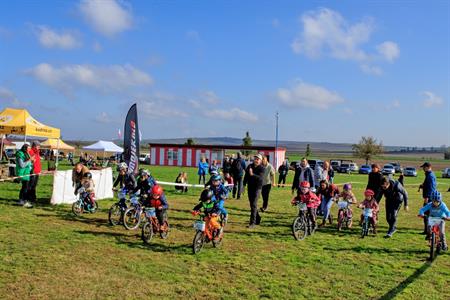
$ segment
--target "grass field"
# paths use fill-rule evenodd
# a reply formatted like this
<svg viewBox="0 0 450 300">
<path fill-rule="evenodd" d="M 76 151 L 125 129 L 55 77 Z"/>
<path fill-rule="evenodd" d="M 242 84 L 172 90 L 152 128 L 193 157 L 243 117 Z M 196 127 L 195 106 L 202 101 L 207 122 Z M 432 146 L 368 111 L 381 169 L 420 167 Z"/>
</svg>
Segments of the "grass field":
<svg viewBox="0 0 450 300">
<path fill-rule="evenodd" d="M 200 190 L 191 188 L 187 195 L 178 195 L 169 186 L 166 192 L 170 203 L 169 220 L 172 229 L 167 240 L 156 238 L 151 246 L 145 246 L 140 239 L 140 231 L 127 231 L 121 226 L 112 227 L 108 225 L 107 212 L 114 200 L 99 201 L 101 211 L 74 218 L 68 206 L 51 206 L 46 204 L 50 196 L 52 176 L 41 177 L 38 191 L 39 203 L 33 210 L 12 205 L 18 196 L 19 184 L 0 183 L 0 294 L 7 299 L 85 299 L 194 298 L 228 299 L 249 298 L 298 299 L 306 298 L 351 299 L 448 299 L 448 288 L 450 284 L 450 257 L 448 253 L 441 254 L 432 264 L 426 261 L 428 248 L 421 233 L 423 223 L 416 216 L 422 200 L 416 186 L 424 179 L 421 173 L 418 178 L 406 178 L 406 186 L 410 196 L 410 212 L 400 211 L 398 231 L 391 240 L 382 238 L 387 228 L 383 207 L 380 213 L 379 236 L 359 239 L 359 228 L 338 233 L 334 227 L 327 227 L 302 241 L 295 241 L 291 234 L 290 225 L 297 212 L 289 203 L 291 197 L 289 188 L 272 189 L 269 212 L 263 213 L 262 225 L 250 231 L 244 227 L 248 224 L 249 210 L 246 194 L 242 200 L 231 199 L 226 203 L 230 216 L 222 248 L 214 249 L 209 243 L 199 255 L 192 255 L 191 245 L 194 234 L 192 226 L 194 219 L 189 212 L 196 203 Z M 337 183 L 352 182 L 359 201 L 368 175 L 339 175 L 335 178 Z M 151 171 L 158 180 L 173 181 L 180 169 L 173 167 L 152 167 Z M 446 199 L 450 193 L 446 193 L 450 180 L 439 179 L 439 188 Z M 196 180 L 196 169 L 187 169 L 192 183 Z M 359 210 L 354 208 L 355 216 L 359 215 Z M 336 207 L 332 209 L 336 216 Z"/>
</svg>

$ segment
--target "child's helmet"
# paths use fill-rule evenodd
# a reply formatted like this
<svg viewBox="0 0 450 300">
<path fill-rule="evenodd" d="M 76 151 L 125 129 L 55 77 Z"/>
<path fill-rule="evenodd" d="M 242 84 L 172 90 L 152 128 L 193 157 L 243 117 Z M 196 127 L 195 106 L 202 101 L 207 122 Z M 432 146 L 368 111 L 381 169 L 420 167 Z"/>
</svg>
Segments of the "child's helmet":
<svg viewBox="0 0 450 300">
<path fill-rule="evenodd" d="M 346 183 L 345 185 L 344 183 L 343 189 L 346 190 L 352 190 L 352 185 L 350 183 Z"/>
<path fill-rule="evenodd" d="M 430 196 L 430 200 L 432 201 L 436 201 L 440 202 L 442 201 L 442 197 L 440 192 L 436 190 L 432 192 Z"/>
<path fill-rule="evenodd" d="M 219 174 L 218 171 L 214 170 L 212 170 L 210 174 L 212 175 L 210 176 L 214 176 Z"/>
<path fill-rule="evenodd" d="M 89 172 L 88 172 L 84 174 L 83 177 L 83 178 L 92 179 L 92 174 Z"/>
<path fill-rule="evenodd" d="M 140 171 L 140 175 L 141 177 L 147 175 L 145 176 L 150 176 L 150 172 L 144 169 L 141 169 Z"/>
<path fill-rule="evenodd" d="M 151 190 L 152 195 L 155 196 L 161 196 L 163 193 L 163 188 L 159 185 L 154 185 Z"/>
<path fill-rule="evenodd" d="M 375 195 L 374 191 L 370 189 L 366 189 L 364 193 L 365 196 L 368 196 L 373 197 Z"/>
<path fill-rule="evenodd" d="M 307 181 L 302 181 L 300 184 L 300 188 L 310 188 L 310 183 Z"/>
<path fill-rule="evenodd" d="M 119 170 L 123 170 L 121 169 L 126 170 L 128 169 L 128 168 L 127 164 L 124 162 L 123 162 L 119 164 Z"/>
<path fill-rule="evenodd" d="M 217 174 L 218 175 L 215 175 L 211 177 L 211 181 L 220 181 L 222 179 L 221 176 Z"/>
<path fill-rule="evenodd" d="M 213 195 L 213 191 L 208 189 L 204 189 L 201 194 L 199 200 L 203 202 L 207 201 L 211 199 L 212 199 Z"/>
</svg>

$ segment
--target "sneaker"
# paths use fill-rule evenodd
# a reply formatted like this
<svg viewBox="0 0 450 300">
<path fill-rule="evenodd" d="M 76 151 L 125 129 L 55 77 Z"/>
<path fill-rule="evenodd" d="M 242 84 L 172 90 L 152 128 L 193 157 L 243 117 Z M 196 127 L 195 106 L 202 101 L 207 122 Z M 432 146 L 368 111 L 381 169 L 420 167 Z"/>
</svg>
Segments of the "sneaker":
<svg viewBox="0 0 450 300">
<path fill-rule="evenodd" d="M 23 206 L 23 207 L 28 208 L 33 208 L 33 206 L 30 202 L 26 201 L 24 205 Z"/>
<path fill-rule="evenodd" d="M 266 210 L 266 208 L 265 210 L 262 206 L 260 209 L 261 212 L 265 212 Z"/>
<path fill-rule="evenodd" d="M 24 200 L 21 199 L 17 202 L 16 203 L 17 205 L 22 206 L 26 203 Z"/>
<path fill-rule="evenodd" d="M 385 238 L 391 238 L 392 236 L 392 234 L 391 233 L 387 233 L 384 237 Z"/>
<path fill-rule="evenodd" d="M 250 224 L 246 227 L 249 229 L 254 229 L 256 226 L 256 224 Z"/>
</svg>

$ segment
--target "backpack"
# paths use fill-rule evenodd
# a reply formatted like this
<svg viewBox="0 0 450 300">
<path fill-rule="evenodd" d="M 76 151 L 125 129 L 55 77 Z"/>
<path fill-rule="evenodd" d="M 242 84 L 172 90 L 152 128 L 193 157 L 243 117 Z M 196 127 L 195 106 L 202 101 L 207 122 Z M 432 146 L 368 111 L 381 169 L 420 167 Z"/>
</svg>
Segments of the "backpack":
<svg viewBox="0 0 450 300">
<path fill-rule="evenodd" d="M 233 166 L 234 174 L 238 175 L 243 173 L 243 170 L 242 163 L 241 159 L 235 159 L 233 162 Z"/>
</svg>

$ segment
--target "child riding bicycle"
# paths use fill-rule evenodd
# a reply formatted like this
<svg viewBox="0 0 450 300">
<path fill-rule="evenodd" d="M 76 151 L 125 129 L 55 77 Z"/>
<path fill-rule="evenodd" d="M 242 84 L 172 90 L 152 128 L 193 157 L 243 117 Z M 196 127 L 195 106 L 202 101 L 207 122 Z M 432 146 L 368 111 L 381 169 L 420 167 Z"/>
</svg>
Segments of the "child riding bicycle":
<svg viewBox="0 0 450 300">
<path fill-rule="evenodd" d="M 317 209 L 320 205 L 321 201 L 317 196 L 316 194 L 311 191 L 311 187 L 309 182 L 308 181 L 304 181 L 300 183 L 300 188 L 297 192 L 297 196 L 292 199 L 291 202 L 292 205 L 296 205 L 298 202 L 302 202 L 306 204 L 309 217 L 311 222 L 312 228 L 316 228 L 316 213 Z"/>
<path fill-rule="evenodd" d="M 203 210 L 204 215 L 210 218 L 209 221 L 214 229 L 219 229 L 222 227 L 218 221 L 218 216 L 221 211 L 218 205 L 218 202 L 214 201 L 213 200 L 214 195 L 212 190 L 205 189 L 202 192 L 199 199 L 200 203 L 195 206 L 191 212 L 193 216 L 199 215 L 201 210 Z M 220 237 L 215 237 L 218 238 Z"/>
<path fill-rule="evenodd" d="M 423 218 L 426 212 L 429 212 L 429 217 L 434 217 L 441 218 L 445 220 L 450 220 L 450 212 L 446 205 L 442 200 L 441 192 L 435 191 L 430 194 L 430 202 L 426 205 L 420 209 L 418 216 Z M 445 222 L 441 222 L 439 226 L 440 227 L 441 239 L 443 243 L 443 250 L 447 250 L 448 247 L 446 242 L 445 231 Z M 427 235 L 427 240 L 431 239 L 430 238 L 430 226 L 428 226 Z"/>
<path fill-rule="evenodd" d="M 351 208 L 351 204 L 356 204 L 357 202 L 356 198 L 353 193 L 352 190 L 352 186 L 349 182 L 343 185 L 343 190 L 340 194 L 336 195 L 336 202 L 338 202 L 340 198 L 348 203 L 347 212 L 347 217 L 349 221 L 348 226 L 348 228 L 352 228 L 352 220 L 353 212 Z"/>
<path fill-rule="evenodd" d="M 367 189 L 364 193 L 365 199 L 358 207 L 364 209 L 372 209 L 372 217 L 369 218 L 369 222 L 373 227 L 373 233 L 376 234 L 377 218 L 379 207 L 378 203 L 375 198 L 375 193 L 371 189 Z M 364 214 L 361 214 L 360 220 L 360 224 L 362 224 L 364 219 Z"/>
<path fill-rule="evenodd" d="M 151 207 L 155 208 L 156 216 L 161 227 L 161 231 L 165 230 L 164 225 L 167 218 L 168 203 L 162 187 L 159 185 L 154 185 L 151 189 L 151 190 L 148 197 L 144 200 L 143 205 L 146 207 Z"/>
</svg>

